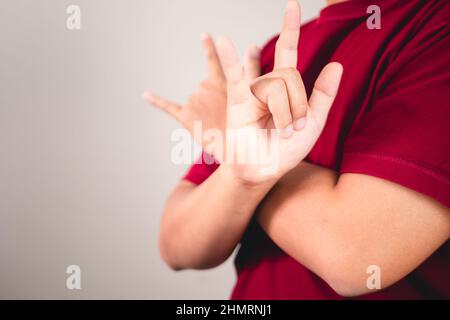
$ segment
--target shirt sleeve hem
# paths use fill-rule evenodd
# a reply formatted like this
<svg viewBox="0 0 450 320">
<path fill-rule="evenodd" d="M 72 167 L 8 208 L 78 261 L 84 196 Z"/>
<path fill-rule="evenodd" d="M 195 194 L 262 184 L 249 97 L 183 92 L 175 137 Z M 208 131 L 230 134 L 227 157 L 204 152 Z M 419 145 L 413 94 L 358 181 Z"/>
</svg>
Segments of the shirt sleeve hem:
<svg viewBox="0 0 450 320">
<path fill-rule="evenodd" d="M 198 185 L 202 184 L 219 166 L 215 159 L 210 155 L 204 152 L 203 152 L 199 159 L 191 167 L 185 175 L 182 180 L 184 180 L 192 183 Z"/>
<path fill-rule="evenodd" d="M 409 160 L 379 152 L 361 151 L 355 151 L 353 150 L 344 152 L 340 173 L 356 173 L 369 175 L 391 181 L 416 191 L 432 198 L 450 208 L 450 179 L 448 174 L 430 166 L 413 160 Z"/>
</svg>

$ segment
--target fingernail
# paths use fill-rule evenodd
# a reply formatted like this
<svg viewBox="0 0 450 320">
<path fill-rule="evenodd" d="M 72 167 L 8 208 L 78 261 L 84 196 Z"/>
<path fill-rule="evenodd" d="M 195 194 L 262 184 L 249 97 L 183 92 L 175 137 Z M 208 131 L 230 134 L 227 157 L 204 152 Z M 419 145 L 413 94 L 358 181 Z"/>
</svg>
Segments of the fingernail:
<svg viewBox="0 0 450 320">
<path fill-rule="evenodd" d="M 209 38 L 209 34 L 205 32 L 202 32 L 200 36 L 201 40 L 204 41 L 208 39 Z"/>
<path fill-rule="evenodd" d="M 300 130 L 304 129 L 304 128 L 306 125 L 306 117 L 303 117 L 299 119 L 294 122 L 294 128 L 296 131 L 300 131 Z"/>
<path fill-rule="evenodd" d="M 155 99 L 154 98 L 153 94 L 152 94 L 148 92 L 144 92 L 142 95 L 142 98 L 145 100 L 147 100 L 151 102 Z"/>
<path fill-rule="evenodd" d="M 283 129 L 279 129 L 278 132 L 279 136 L 283 138 L 290 138 L 293 134 L 294 133 L 293 126 L 291 123 L 290 125 Z"/>
</svg>

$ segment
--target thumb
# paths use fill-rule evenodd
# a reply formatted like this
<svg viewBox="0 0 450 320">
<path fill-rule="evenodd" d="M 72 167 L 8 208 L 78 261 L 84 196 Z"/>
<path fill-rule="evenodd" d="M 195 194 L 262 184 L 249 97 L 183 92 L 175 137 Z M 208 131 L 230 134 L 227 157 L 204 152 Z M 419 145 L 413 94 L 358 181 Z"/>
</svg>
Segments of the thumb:
<svg viewBox="0 0 450 320">
<path fill-rule="evenodd" d="M 180 105 L 176 103 L 157 96 L 149 92 L 145 92 L 142 96 L 143 99 L 154 106 L 162 110 L 170 115 L 176 119 L 176 120 L 181 121 L 180 116 L 182 109 Z"/>
<path fill-rule="evenodd" d="M 252 45 L 247 48 L 247 49 L 245 53 L 244 62 L 244 67 L 246 78 L 250 83 L 252 81 L 261 75 L 260 60 L 260 50 L 256 45 Z"/>
</svg>

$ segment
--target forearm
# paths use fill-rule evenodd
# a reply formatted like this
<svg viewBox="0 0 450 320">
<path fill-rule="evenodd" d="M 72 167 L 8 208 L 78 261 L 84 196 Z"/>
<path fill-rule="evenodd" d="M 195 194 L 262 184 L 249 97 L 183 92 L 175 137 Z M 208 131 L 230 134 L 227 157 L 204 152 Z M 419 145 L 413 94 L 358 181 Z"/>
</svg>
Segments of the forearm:
<svg viewBox="0 0 450 320">
<path fill-rule="evenodd" d="M 381 289 L 390 286 L 411 272 L 444 243 L 450 235 L 450 219 L 449 210 L 435 201 L 409 189 L 385 180 L 359 174 L 346 174 L 339 176 L 336 172 L 310 164 L 303 164 L 280 180 L 261 205 L 258 220 L 271 239 L 288 254 L 322 278 L 341 295 L 351 296 L 364 294 L 370 291 L 365 284 L 368 278 L 367 267 L 374 265 L 379 267 L 382 274 Z"/>
<path fill-rule="evenodd" d="M 274 183 L 268 183 L 257 186 L 249 186 L 236 179 L 226 165 L 221 165 L 208 179 L 199 186 L 195 186 L 174 194 L 168 200 L 163 217 L 160 232 L 160 250 L 167 263 L 176 269 L 183 269 L 187 268 L 202 269 L 217 266 L 227 259 L 239 242 L 257 206 L 270 189 Z"/>
<path fill-rule="evenodd" d="M 282 178 L 262 202 L 258 214 L 258 221 L 264 230 L 275 243 L 291 256 L 313 271 L 321 275 L 321 269 L 324 264 L 322 258 L 336 256 L 327 254 L 326 250 L 337 250 L 332 248 L 335 240 L 331 230 L 327 230 L 332 217 L 330 208 L 335 204 L 332 200 L 337 179 L 336 172 L 307 164 L 302 164 Z"/>
</svg>

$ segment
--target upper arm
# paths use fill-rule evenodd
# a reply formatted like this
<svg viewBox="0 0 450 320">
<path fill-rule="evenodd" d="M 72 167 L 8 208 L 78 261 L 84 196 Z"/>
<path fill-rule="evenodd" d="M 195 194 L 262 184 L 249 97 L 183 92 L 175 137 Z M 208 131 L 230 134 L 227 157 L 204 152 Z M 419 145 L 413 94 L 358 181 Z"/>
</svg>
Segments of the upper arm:
<svg viewBox="0 0 450 320">
<path fill-rule="evenodd" d="M 259 223 L 276 244 L 292 257 L 322 278 L 338 293 L 345 296 L 351 296 L 369 293 L 366 283 L 368 277 L 367 270 L 369 266 L 379 266 L 381 273 L 381 289 L 388 287 L 398 281 L 416 268 L 445 242 L 450 237 L 450 210 L 435 200 L 393 182 L 367 175 L 346 173 L 339 176 L 333 171 L 307 163 L 303 163 L 282 179 L 266 198 L 260 206 Z"/>
<path fill-rule="evenodd" d="M 333 201 L 335 201 L 332 212 L 334 219 L 330 219 L 334 225 L 329 227 L 333 229 L 333 233 L 341 242 L 337 245 L 346 245 L 348 257 L 352 259 L 342 264 L 347 269 L 346 274 L 350 274 L 340 290 L 345 291 L 345 286 L 350 286 L 354 290 L 360 288 L 361 293 L 366 293 L 365 281 L 368 276 L 366 272 L 368 267 L 372 265 L 378 266 L 381 272 L 382 288 L 389 286 L 404 277 L 417 267 L 450 238 L 450 209 L 433 199 L 407 188 L 389 181 L 361 174 L 342 174 L 333 192 Z M 340 275 L 331 275 L 338 278 Z"/>
<path fill-rule="evenodd" d="M 376 91 L 370 103 L 370 107 L 353 126 L 343 143 L 343 155 L 340 161 L 340 178 L 334 190 L 333 213 L 344 219 L 335 221 L 341 230 L 346 230 L 349 238 L 339 237 L 348 243 L 358 268 L 377 265 L 381 268 L 383 288 L 390 285 L 409 273 L 418 266 L 450 237 L 450 164 L 449 157 L 450 151 L 448 122 L 450 118 L 450 75 L 448 67 L 448 58 L 442 52 L 450 47 L 449 35 L 450 25 L 438 23 L 435 27 L 422 28 L 399 52 L 380 77 Z M 351 227 L 344 228 L 344 223 L 349 223 Z M 365 269 L 353 272 L 363 272 L 366 279 Z"/>
</svg>

